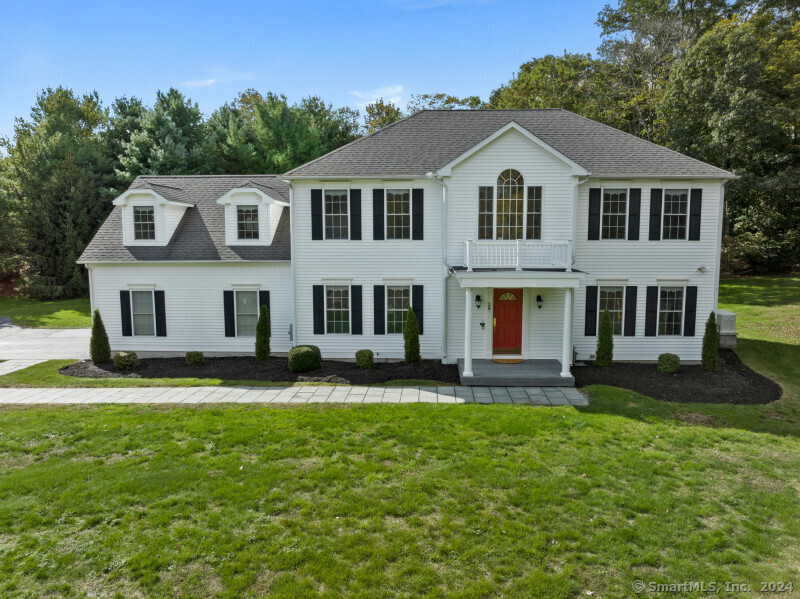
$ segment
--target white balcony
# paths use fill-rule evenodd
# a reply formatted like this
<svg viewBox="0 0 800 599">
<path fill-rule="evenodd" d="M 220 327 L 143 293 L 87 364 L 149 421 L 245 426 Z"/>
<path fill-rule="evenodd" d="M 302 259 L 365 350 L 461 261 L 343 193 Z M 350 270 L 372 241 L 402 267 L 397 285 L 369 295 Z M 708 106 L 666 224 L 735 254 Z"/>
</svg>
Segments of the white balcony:
<svg viewBox="0 0 800 599">
<path fill-rule="evenodd" d="M 564 240 L 553 241 L 527 240 L 506 241 L 500 240 L 483 240 L 479 241 L 467 240 L 465 244 L 465 263 L 469 272 L 475 269 L 490 268 L 524 270 L 522 269 L 565 269 L 571 272 L 571 242 Z"/>
</svg>

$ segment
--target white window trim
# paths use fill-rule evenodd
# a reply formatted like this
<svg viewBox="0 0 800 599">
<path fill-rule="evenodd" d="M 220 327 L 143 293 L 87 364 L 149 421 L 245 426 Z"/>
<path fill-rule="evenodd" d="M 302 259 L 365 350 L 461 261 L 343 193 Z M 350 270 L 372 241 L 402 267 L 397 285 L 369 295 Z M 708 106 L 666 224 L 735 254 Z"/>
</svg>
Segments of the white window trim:
<svg viewBox="0 0 800 599">
<path fill-rule="evenodd" d="M 675 242 L 679 242 L 688 240 L 690 211 L 691 207 L 691 193 L 693 188 L 691 186 L 683 187 L 661 187 L 661 212 L 659 236 L 659 241 Z M 664 229 L 666 198 L 666 189 L 675 190 L 687 189 L 686 222 L 684 229 L 684 236 L 681 238 L 672 238 L 668 239 L 664 237 Z"/>
<path fill-rule="evenodd" d="M 256 314 L 260 316 L 260 298 L 259 296 L 260 286 L 243 286 L 236 285 L 231 287 L 234 293 L 234 323 L 235 337 L 240 338 L 238 327 L 238 314 L 236 296 L 239 292 L 256 292 L 256 302 L 257 310 Z M 240 336 L 243 338 L 253 338 L 256 336 Z"/>
<path fill-rule="evenodd" d="M 258 203 L 254 204 L 249 204 L 243 203 L 234 205 L 236 233 L 236 240 L 238 243 L 245 242 L 260 242 L 262 233 L 261 220 L 261 207 Z M 253 206 L 256 210 L 256 222 L 258 230 L 258 234 L 257 237 L 251 238 L 243 238 L 239 236 L 239 210 L 243 208 L 252 208 Z"/>
<path fill-rule="evenodd" d="M 131 334 L 135 337 L 157 337 L 157 332 L 155 302 L 154 297 L 155 285 L 149 286 L 144 285 L 140 286 L 130 286 L 129 290 L 131 293 L 130 299 L 131 315 Z M 149 292 L 151 296 L 152 313 L 153 321 L 153 335 L 138 334 L 136 333 L 134 321 L 134 311 L 133 292 Z"/>
<path fill-rule="evenodd" d="M 343 185 L 338 187 L 331 186 L 322 189 L 322 206 L 323 228 L 323 240 L 332 241 L 349 241 L 351 238 L 350 213 L 350 184 L 346 186 Z M 327 229 L 325 219 L 326 215 L 325 206 L 325 197 L 326 191 L 341 191 L 344 190 L 346 194 L 346 206 L 347 238 L 328 239 L 327 235 Z"/>
<path fill-rule="evenodd" d="M 686 290 L 687 286 L 684 284 L 662 284 L 660 283 L 658 287 L 658 296 L 657 317 L 656 336 L 659 337 L 676 338 L 680 337 L 680 338 L 684 337 L 685 316 L 686 298 Z M 680 333 L 677 335 L 671 334 L 669 335 L 660 333 L 661 312 L 660 307 L 661 291 L 663 287 L 671 287 L 675 288 L 679 287 L 683 289 L 682 294 L 681 318 Z"/>
<path fill-rule="evenodd" d="M 405 242 L 413 240 L 413 188 L 400 186 L 401 187 L 384 187 L 384 240 L 392 242 Z M 408 191 L 409 195 L 409 238 L 395 238 L 389 239 L 388 234 L 388 192 L 391 191 Z"/>
<path fill-rule="evenodd" d="M 596 329 L 599 333 L 600 325 L 600 318 L 602 314 L 599 306 L 600 298 L 600 293 L 602 288 L 621 287 L 622 289 L 621 325 L 621 331 L 619 334 L 613 333 L 613 337 L 620 337 L 624 336 L 625 320 L 626 296 L 627 296 L 626 289 L 626 285 L 622 284 L 601 284 L 598 282 L 598 298 L 597 320 Z"/>
<path fill-rule="evenodd" d="M 389 310 L 388 305 L 388 286 L 399 287 L 408 287 L 409 291 L 409 306 L 413 311 L 413 284 L 411 283 L 406 284 L 404 283 L 399 284 L 392 282 L 386 282 L 384 286 L 384 330 L 386 331 L 385 335 L 403 335 L 403 332 L 397 333 L 389 333 L 388 328 L 388 314 Z"/>
<path fill-rule="evenodd" d="M 325 335 L 352 335 L 352 286 L 350 282 L 343 284 L 338 284 L 330 282 L 326 282 L 324 285 L 324 315 Z M 327 291 L 329 286 L 336 287 L 347 287 L 348 291 L 348 333 L 343 333 L 329 332 L 328 327 L 327 310 L 328 312 L 327 301 Z"/>
<path fill-rule="evenodd" d="M 139 242 L 155 241 L 157 239 L 156 216 L 156 207 L 154 203 L 153 205 L 137 205 L 131 206 L 131 210 L 133 231 L 133 237 L 134 241 Z M 152 211 L 153 219 L 152 226 L 153 224 L 153 238 L 144 238 L 136 239 L 136 215 L 137 209 L 149 209 Z"/>
<path fill-rule="evenodd" d="M 625 185 L 620 185 L 616 186 L 601 187 L 600 202 L 601 211 L 600 214 L 600 241 L 628 241 L 630 211 L 630 187 Z M 614 239 L 603 237 L 604 196 L 605 190 L 625 190 L 626 195 L 625 208 L 625 229 L 623 237 Z M 662 192 L 662 203 L 663 201 L 663 190 Z M 663 213 L 663 204 L 662 206 L 662 215 Z"/>
<path fill-rule="evenodd" d="M 521 241 L 544 241 L 544 222 L 546 189 L 545 185 L 539 184 L 528 185 L 527 183 L 523 183 L 523 201 L 522 224 L 523 236 Z M 498 188 L 496 179 L 494 185 L 477 185 L 475 189 L 475 194 L 478 219 L 476 217 L 475 238 L 478 242 L 491 241 L 497 241 L 497 214 Z M 527 237 L 527 229 L 528 203 L 528 187 L 538 187 L 542 189 L 541 208 L 541 237 L 537 239 Z M 480 187 L 487 187 L 493 189 L 492 206 L 492 235 L 491 239 L 484 239 L 480 238 Z M 521 174 L 520 169 L 510 169 L 515 170 Z M 525 181 L 524 175 L 522 180 Z"/>
</svg>

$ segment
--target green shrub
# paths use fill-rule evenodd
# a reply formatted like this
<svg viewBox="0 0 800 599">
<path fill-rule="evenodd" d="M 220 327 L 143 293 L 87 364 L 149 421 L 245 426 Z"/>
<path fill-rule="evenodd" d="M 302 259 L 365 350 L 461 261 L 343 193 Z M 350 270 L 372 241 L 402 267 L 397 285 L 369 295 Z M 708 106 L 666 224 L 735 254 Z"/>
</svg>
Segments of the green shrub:
<svg viewBox="0 0 800 599">
<path fill-rule="evenodd" d="M 600 318 L 595 364 L 596 366 L 605 367 L 611 366 L 613 361 L 613 322 L 609 310 L 605 309 Z"/>
<path fill-rule="evenodd" d="M 108 337 L 98 309 L 94 311 L 90 343 L 90 354 L 91 360 L 95 363 L 102 363 L 110 361 L 111 357 L 111 352 Z"/>
<path fill-rule="evenodd" d="M 203 352 L 195 351 L 191 351 L 186 353 L 185 357 L 186 363 L 189 366 L 200 365 L 204 363 L 204 356 Z"/>
<path fill-rule="evenodd" d="M 680 367 L 680 357 L 671 353 L 664 353 L 659 355 L 658 359 L 657 368 L 658 372 L 669 373 L 677 373 Z"/>
<path fill-rule="evenodd" d="M 139 360 L 137 354 L 134 352 L 118 352 L 114 357 L 114 365 L 119 370 L 128 370 L 136 368 L 139 366 Z"/>
<path fill-rule="evenodd" d="M 357 368 L 364 369 L 372 369 L 374 363 L 374 359 L 373 352 L 367 349 L 363 349 L 357 351 L 355 355 L 356 359 L 356 364 Z"/>
<path fill-rule="evenodd" d="M 718 365 L 719 331 L 716 321 L 715 313 L 712 311 L 706 323 L 702 348 L 702 366 L 704 370 L 715 371 Z"/>
<path fill-rule="evenodd" d="M 409 308 L 407 313 L 406 320 L 403 332 L 405 344 L 405 362 L 408 363 L 421 362 L 419 335 L 419 328 L 418 321 L 414 313 L 412 308 Z"/>
<path fill-rule="evenodd" d="M 305 372 L 317 369 L 321 367 L 321 352 L 317 346 L 309 345 L 301 345 L 291 349 L 288 354 L 288 364 L 291 372 Z"/>
<path fill-rule="evenodd" d="M 269 312 L 266 305 L 262 305 L 256 329 L 255 354 L 256 359 L 262 361 L 268 360 L 270 353 L 270 347 L 271 325 Z"/>
</svg>

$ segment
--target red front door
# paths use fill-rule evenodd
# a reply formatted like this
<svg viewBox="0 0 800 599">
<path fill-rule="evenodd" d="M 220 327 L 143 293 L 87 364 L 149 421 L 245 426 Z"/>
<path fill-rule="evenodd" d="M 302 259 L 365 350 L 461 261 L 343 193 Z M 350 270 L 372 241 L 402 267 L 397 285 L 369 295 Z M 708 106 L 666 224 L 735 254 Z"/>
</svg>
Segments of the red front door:
<svg viewBox="0 0 800 599">
<path fill-rule="evenodd" d="M 494 289 L 494 315 L 493 354 L 521 354 L 522 330 L 522 307 L 523 289 Z"/>
</svg>

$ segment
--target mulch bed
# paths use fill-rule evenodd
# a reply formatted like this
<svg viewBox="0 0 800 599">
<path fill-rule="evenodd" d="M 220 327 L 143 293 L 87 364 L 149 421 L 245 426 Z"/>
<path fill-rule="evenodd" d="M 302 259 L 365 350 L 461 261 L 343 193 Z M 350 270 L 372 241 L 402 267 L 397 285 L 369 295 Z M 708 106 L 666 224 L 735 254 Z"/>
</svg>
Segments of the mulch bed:
<svg viewBox="0 0 800 599">
<path fill-rule="evenodd" d="M 609 385 L 629 389 L 660 400 L 676 402 L 744 404 L 767 404 L 780 398 L 782 393 L 781 387 L 773 381 L 755 372 L 742 363 L 734 350 L 720 349 L 718 370 L 713 372 L 704 371 L 700 365 L 682 365 L 676 374 L 657 373 L 655 364 L 617 362 L 607 368 L 600 368 L 589 365 L 572 369 L 578 387 L 595 384 Z"/>
<path fill-rule="evenodd" d="M 171 358 L 140 358 L 140 366 L 133 371 L 118 371 L 111 362 L 96 365 L 88 360 L 62 368 L 60 372 L 65 375 L 88 378 L 214 378 L 232 380 L 294 381 L 299 382 L 321 379 L 332 382 L 367 385 L 387 382 L 400 379 L 424 379 L 449 384 L 459 384 L 458 367 L 433 360 L 424 360 L 419 364 L 393 363 L 376 363 L 371 371 L 356 368 L 355 363 L 329 360 L 324 360 L 320 369 L 304 373 L 294 373 L 289 370 L 287 358 L 272 357 L 266 362 L 260 362 L 251 357 L 228 357 L 206 358 L 203 365 L 187 366 L 183 357 Z"/>
</svg>

